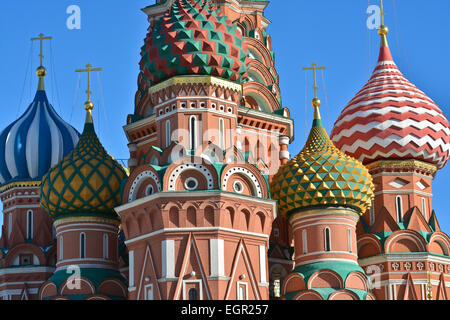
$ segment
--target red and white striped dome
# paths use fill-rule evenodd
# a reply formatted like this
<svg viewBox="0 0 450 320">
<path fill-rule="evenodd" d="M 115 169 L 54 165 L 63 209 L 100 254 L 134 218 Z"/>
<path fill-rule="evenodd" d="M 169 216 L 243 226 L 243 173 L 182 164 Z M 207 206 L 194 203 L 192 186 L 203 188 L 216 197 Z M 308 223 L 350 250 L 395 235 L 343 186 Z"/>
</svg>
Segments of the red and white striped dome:
<svg viewBox="0 0 450 320">
<path fill-rule="evenodd" d="M 450 156 L 450 133 L 449 122 L 436 104 L 420 90 L 405 78 L 397 67 L 392 58 L 387 42 L 381 49 L 378 63 L 369 81 L 347 105 L 337 120 L 331 134 L 332 141 L 342 151 L 366 164 L 377 160 L 398 159 L 414 159 L 424 161 L 436 165 L 439 169 L 445 166 Z"/>
</svg>

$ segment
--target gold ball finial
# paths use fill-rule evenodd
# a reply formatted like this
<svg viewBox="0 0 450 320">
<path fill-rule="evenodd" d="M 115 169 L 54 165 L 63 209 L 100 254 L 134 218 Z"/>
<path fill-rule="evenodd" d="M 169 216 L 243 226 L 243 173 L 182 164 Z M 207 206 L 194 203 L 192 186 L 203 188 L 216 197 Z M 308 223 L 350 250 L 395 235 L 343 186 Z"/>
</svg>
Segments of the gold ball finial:
<svg viewBox="0 0 450 320">
<path fill-rule="evenodd" d="M 87 101 L 84 105 L 85 110 L 88 111 L 92 111 L 94 107 L 94 105 L 92 101 Z"/>
<path fill-rule="evenodd" d="M 312 105 L 315 107 L 320 107 L 321 103 L 321 100 L 318 98 L 314 98 L 312 101 Z"/>
<path fill-rule="evenodd" d="M 36 72 L 37 76 L 41 78 L 45 77 L 47 73 L 46 69 L 42 66 L 41 66 L 37 68 Z"/>
<path fill-rule="evenodd" d="M 379 29 L 378 28 L 378 33 L 380 36 L 384 36 L 388 35 L 389 31 L 388 27 L 384 25 L 381 25 Z"/>
</svg>

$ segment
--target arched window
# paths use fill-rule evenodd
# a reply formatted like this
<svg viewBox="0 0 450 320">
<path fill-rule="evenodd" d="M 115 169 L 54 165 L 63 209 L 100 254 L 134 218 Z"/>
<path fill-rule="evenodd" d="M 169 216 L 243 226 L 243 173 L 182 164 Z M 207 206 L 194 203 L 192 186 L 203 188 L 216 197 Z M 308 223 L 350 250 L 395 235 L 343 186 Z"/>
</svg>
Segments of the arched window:
<svg viewBox="0 0 450 320">
<path fill-rule="evenodd" d="M 80 236 L 80 258 L 85 258 L 86 252 L 86 237 L 85 233 L 81 233 Z"/>
<path fill-rule="evenodd" d="M 421 198 L 422 209 L 422 213 L 426 220 L 427 216 L 426 200 L 425 198 Z"/>
<path fill-rule="evenodd" d="M 170 120 L 167 120 L 165 124 L 165 130 L 166 144 L 166 148 L 170 146 L 171 140 L 171 125 Z"/>
<path fill-rule="evenodd" d="M 64 242 L 62 234 L 59 239 L 59 259 L 61 262 L 64 258 L 63 259 L 64 247 Z"/>
<path fill-rule="evenodd" d="M 195 116 L 191 116 L 189 122 L 190 141 L 190 149 L 192 150 L 196 149 L 197 145 L 197 120 Z"/>
<path fill-rule="evenodd" d="M 103 251 L 104 259 L 109 259 L 109 238 L 107 234 L 104 234 L 103 237 Z"/>
<path fill-rule="evenodd" d="M 33 239 L 33 212 L 32 210 L 28 210 L 27 213 L 27 239 L 29 240 Z"/>
<path fill-rule="evenodd" d="M 348 250 L 351 254 L 352 252 L 352 244 L 351 229 L 347 229 L 347 238 Z"/>
<path fill-rule="evenodd" d="M 198 293 L 196 289 L 195 288 L 191 288 L 188 293 L 188 299 L 191 300 L 198 300 Z"/>
<path fill-rule="evenodd" d="M 220 118 L 219 121 L 219 147 L 222 149 L 226 148 L 225 147 L 225 132 L 224 123 L 224 119 Z"/>
<path fill-rule="evenodd" d="M 402 197 L 400 196 L 396 196 L 396 206 L 397 220 L 399 223 L 403 222 L 403 214 L 402 201 Z"/>
<path fill-rule="evenodd" d="M 325 251 L 329 252 L 330 250 L 331 252 L 331 243 L 330 234 L 330 230 L 329 228 L 325 228 L 324 232 L 325 244 Z"/>
<path fill-rule="evenodd" d="M 303 230 L 302 233 L 302 238 L 303 248 L 303 252 L 305 255 L 308 251 L 307 246 L 307 230 Z"/>
</svg>

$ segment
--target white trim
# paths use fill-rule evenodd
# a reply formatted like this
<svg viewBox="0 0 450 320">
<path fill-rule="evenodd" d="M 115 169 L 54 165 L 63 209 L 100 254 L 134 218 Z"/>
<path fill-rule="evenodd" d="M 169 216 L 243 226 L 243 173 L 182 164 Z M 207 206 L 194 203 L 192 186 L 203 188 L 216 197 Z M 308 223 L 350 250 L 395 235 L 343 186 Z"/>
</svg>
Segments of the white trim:
<svg viewBox="0 0 450 320">
<path fill-rule="evenodd" d="M 219 118 L 219 146 L 221 149 L 225 149 L 225 123 L 223 118 Z"/>
<path fill-rule="evenodd" d="M 154 300 L 154 292 L 153 283 L 149 284 L 148 284 L 144 286 L 145 300 Z M 149 299 L 148 292 L 149 292 L 149 288 L 151 288 L 151 299 Z"/>
<path fill-rule="evenodd" d="M 52 273 L 56 270 L 55 269 L 54 267 L 38 267 L 26 266 L 28 267 L 12 268 L 1 268 L 0 271 L 0 276 L 15 274 L 22 274 L 43 273 Z M 3 282 L 0 286 L 1 286 L 5 285 L 4 284 Z M 20 283 L 23 284 L 23 282 Z"/>
<path fill-rule="evenodd" d="M 248 235 L 260 237 L 267 239 L 270 237 L 265 234 L 256 233 L 244 231 L 237 230 L 228 228 L 216 227 L 201 227 L 199 228 L 170 228 L 162 229 L 133 238 L 126 241 L 125 242 L 126 245 L 151 237 L 164 233 L 172 233 L 172 232 L 176 233 L 183 232 L 181 233 L 192 232 L 215 232 L 222 231 L 244 235 Z"/>
<path fill-rule="evenodd" d="M 297 230 L 306 228 L 312 226 L 319 225 L 323 225 L 323 222 L 316 222 L 318 223 L 314 223 L 303 225 L 297 226 L 301 223 L 292 223 L 292 228 L 293 232 L 297 231 Z M 355 230 L 355 223 L 356 222 L 352 221 L 353 223 L 351 224 L 347 223 L 331 222 L 327 222 L 327 225 L 342 225 L 350 227 Z"/>
<path fill-rule="evenodd" d="M 412 189 L 410 190 L 385 190 L 379 191 L 375 193 L 375 196 L 383 194 L 399 194 L 406 195 L 411 194 L 411 193 L 429 197 L 433 197 L 433 194 L 428 193 L 419 191 L 417 190 Z"/>
<path fill-rule="evenodd" d="M 295 267 L 301 266 L 307 264 L 318 262 L 329 261 L 334 262 L 332 261 L 337 261 L 348 262 L 356 265 L 359 266 L 358 263 L 353 260 L 349 259 L 339 258 L 332 258 L 326 259 L 328 258 L 322 258 L 324 259 L 319 259 L 309 260 L 301 263 L 295 264 Z"/>
<path fill-rule="evenodd" d="M 124 211 L 129 209 L 134 208 L 140 205 L 145 204 L 153 200 L 163 198 L 191 198 L 193 194 L 184 192 L 161 192 L 145 197 L 141 198 L 129 203 L 124 204 L 113 209 L 118 213 L 120 213 Z M 270 204 L 273 208 L 274 218 L 276 218 L 276 201 L 268 199 L 260 198 L 256 199 L 254 196 L 240 195 L 235 193 L 223 191 L 218 191 L 213 190 L 209 191 L 201 191 L 194 193 L 198 197 L 214 197 L 218 198 L 223 197 L 227 197 L 240 200 L 250 200 L 265 204 Z"/>
<path fill-rule="evenodd" d="M 356 258 L 358 258 L 358 255 L 355 253 L 350 253 L 347 251 L 316 251 L 314 252 L 307 253 L 305 254 L 301 254 L 297 256 L 294 257 L 295 260 L 310 256 L 318 255 L 335 254 L 344 254 L 348 256 L 352 256 Z"/>
<path fill-rule="evenodd" d="M 37 204 L 30 204 L 28 205 L 17 205 L 9 207 L 5 209 L 4 208 L 4 213 L 12 211 L 16 209 L 26 209 L 33 208 L 38 209 L 40 208 L 40 204 L 36 205 Z"/>
<path fill-rule="evenodd" d="M 110 260 L 109 257 L 109 235 L 105 233 L 103 235 L 103 258 L 106 260 Z"/>
<path fill-rule="evenodd" d="M 308 252 L 307 234 L 307 231 L 308 230 L 304 229 L 302 231 L 302 240 L 303 254 L 307 254 Z"/>
</svg>

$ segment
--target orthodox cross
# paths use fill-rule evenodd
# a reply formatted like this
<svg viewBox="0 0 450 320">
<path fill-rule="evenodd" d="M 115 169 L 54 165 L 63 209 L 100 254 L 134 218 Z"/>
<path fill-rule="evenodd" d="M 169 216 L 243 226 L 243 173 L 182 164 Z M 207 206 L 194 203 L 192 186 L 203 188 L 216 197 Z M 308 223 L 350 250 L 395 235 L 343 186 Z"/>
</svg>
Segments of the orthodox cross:
<svg viewBox="0 0 450 320">
<path fill-rule="evenodd" d="M 314 62 L 311 67 L 305 67 L 301 69 L 306 71 L 309 70 L 313 70 L 314 82 L 314 87 L 313 85 L 314 92 L 314 96 L 317 100 L 317 90 L 318 90 L 316 78 L 316 70 L 323 70 L 327 68 L 325 67 L 320 67 Z"/>
<path fill-rule="evenodd" d="M 44 56 L 43 55 L 43 41 L 46 40 L 50 40 L 53 38 L 51 37 L 45 37 L 44 34 L 41 33 L 39 36 L 39 38 L 31 38 L 31 41 L 40 41 L 40 56 L 39 54 L 40 60 L 40 66 L 42 66 Z"/>
<path fill-rule="evenodd" d="M 90 102 L 90 97 L 92 93 L 92 92 L 90 89 L 91 77 L 90 79 L 91 73 L 91 72 L 98 71 L 102 71 L 102 68 L 92 68 L 92 66 L 89 62 L 86 66 L 86 69 L 79 69 L 74 71 L 77 72 L 87 72 L 88 78 L 88 84 L 86 94 L 87 92 L 88 98 L 88 102 Z"/>
</svg>

